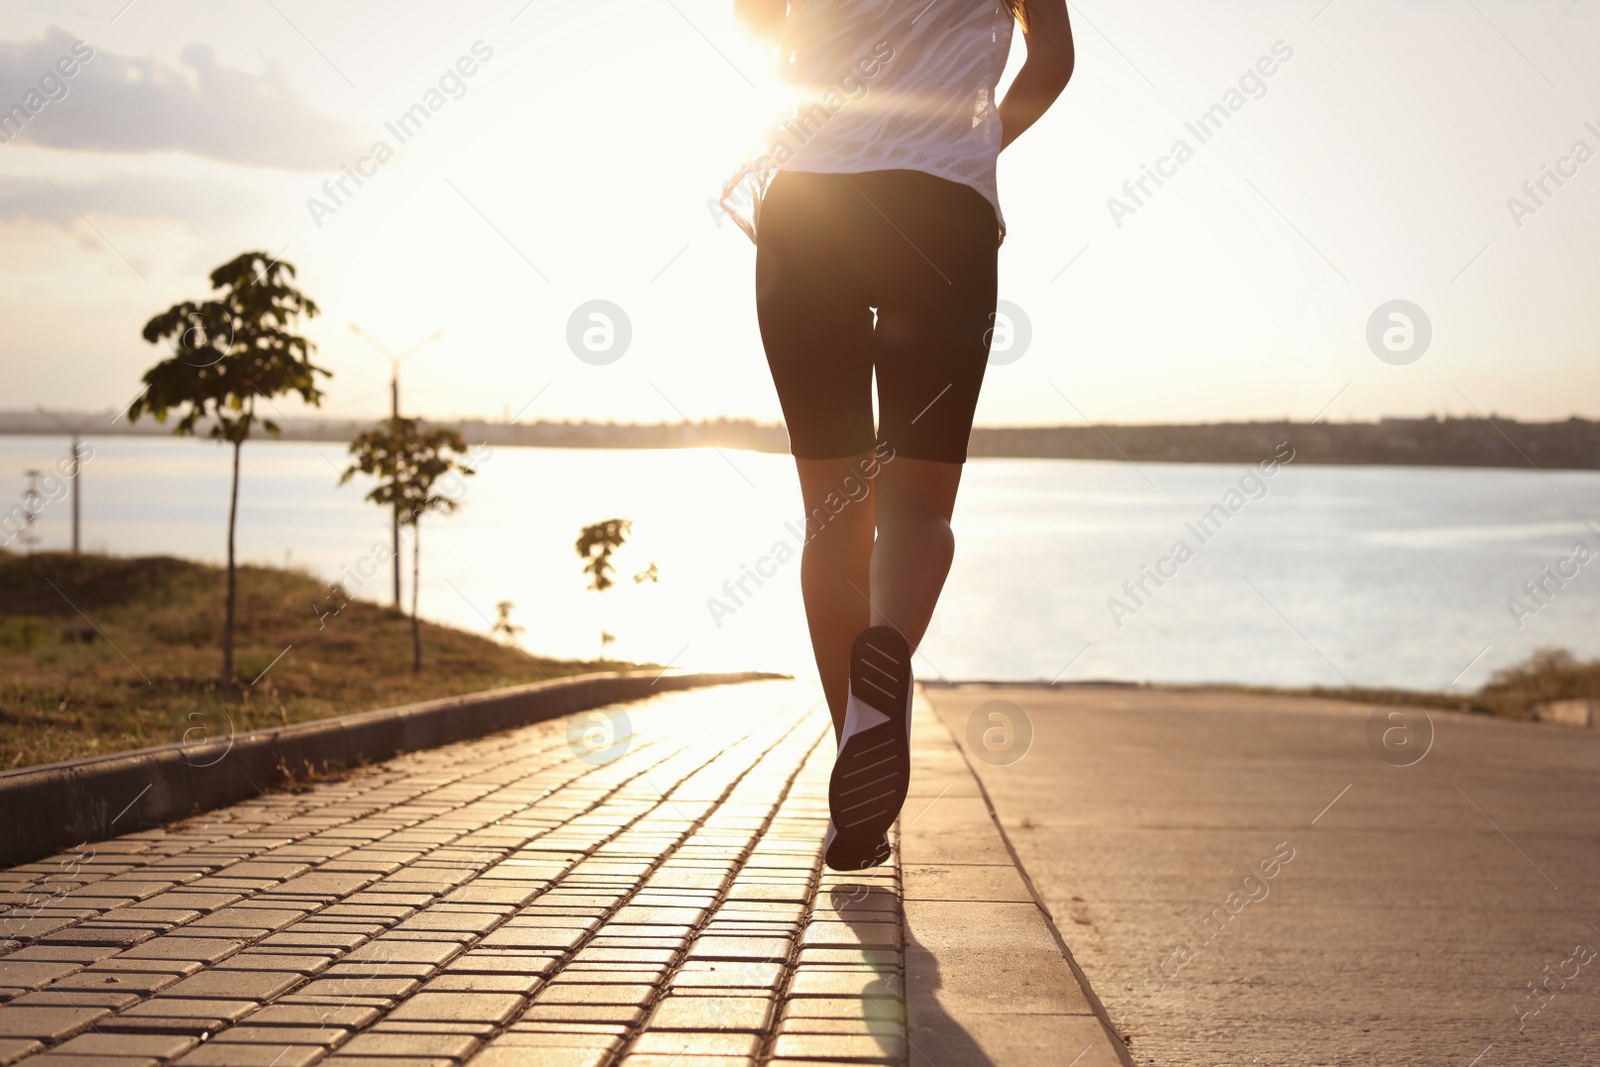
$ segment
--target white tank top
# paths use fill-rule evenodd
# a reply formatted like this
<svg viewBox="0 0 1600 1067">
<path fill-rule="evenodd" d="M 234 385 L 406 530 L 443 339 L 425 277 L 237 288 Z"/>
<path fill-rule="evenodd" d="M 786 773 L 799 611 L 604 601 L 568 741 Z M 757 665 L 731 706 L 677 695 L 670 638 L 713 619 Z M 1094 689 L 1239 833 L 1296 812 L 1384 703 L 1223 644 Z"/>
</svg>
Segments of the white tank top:
<svg viewBox="0 0 1600 1067">
<path fill-rule="evenodd" d="M 994 92 L 1010 52 L 1013 18 L 1008 0 L 792 0 L 776 55 L 779 77 L 794 88 L 798 103 L 783 114 L 724 188 L 721 206 L 754 241 L 761 196 L 778 170 L 837 173 L 905 169 L 920 171 L 974 188 L 993 205 L 1001 235 L 1004 231 L 995 174 L 1002 133 Z"/>
</svg>

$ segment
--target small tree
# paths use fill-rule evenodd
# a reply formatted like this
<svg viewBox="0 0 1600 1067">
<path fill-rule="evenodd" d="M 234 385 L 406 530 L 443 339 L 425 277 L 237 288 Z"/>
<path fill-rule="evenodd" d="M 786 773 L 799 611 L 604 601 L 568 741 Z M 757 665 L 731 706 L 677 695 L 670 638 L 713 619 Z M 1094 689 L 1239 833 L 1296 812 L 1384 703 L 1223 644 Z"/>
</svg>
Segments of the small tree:
<svg viewBox="0 0 1600 1067">
<path fill-rule="evenodd" d="M 631 521 L 623 519 L 611 519 L 583 527 L 575 546 L 577 553 L 584 561 L 583 572 L 592 576 L 588 588 L 603 593 L 614 585 L 612 554 L 622 546 L 631 530 Z M 602 622 L 600 660 L 604 660 L 607 646 L 614 636 L 606 633 Z"/>
<path fill-rule="evenodd" d="M 381 506 L 398 509 L 401 525 L 410 529 L 413 549 L 413 579 L 411 617 L 414 673 L 421 670 L 420 624 L 418 615 L 420 564 L 420 518 L 429 511 L 451 514 L 461 506 L 459 500 L 434 491 L 437 482 L 448 474 L 475 475 L 475 469 L 459 459 L 469 451 L 460 433 L 444 428 L 422 429 L 419 419 L 395 417 L 353 441 L 348 451 L 357 459 L 341 476 L 340 484 L 345 484 L 357 473 L 376 475 L 380 482 L 364 499 Z"/>
<path fill-rule="evenodd" d="M 300 317 L 311 318 L 319 313 L 318 305 L 288 283 L 295 275 L 294 267 L 263 252 L 247 252 L 211 272 L 210 283 L 220 294 L 204 302 L 185 301 L 152 318 L 142 330 L 146 342 L 170 341 L 174 355 L 150 368 L 143 377 L 146 389 L 127 411 L 132 422 L 147 412 L 163 424 L 172 408 L 184 409 L 173 433 L 191 436 L 205 419 L 210 438 L 233 445 L 227 541 L 227 583 L 221 678 L 224 694 L 233 689 L 233 651 L 237 590 L 235 544 L 241 450 L 257 419 L 255 401 L 295 392 L 306 404 L 321 404 L 315 375 L 331 373 L 309 362 L 314 344 L 293 332 Z M 260 424 L 272 435 L 281 432 L 274 420 L 263 417 Z"/>
<path fill-rule="evenodd" d="M 491 634 L 501 639 L 508 645 L 515 645 L 521 633 L 525 632 L 525 627 L 512 622 L 511 613 L 516 606 L 512 600 L 503 600 L 496 603 L 497 618 L 491 628 Z"/>
<path fill-rule="evenodd" d="M 576 544 L 577 554 L 586 561 L 582 570 L 592 577 L 588 587 L 602 593 L 614 585 L 612 556 L 625 542 L 631 531 L 631 520 L 612 519 L 584 527 Z M 635 584 L 659 583 L 659 572 L 656 564 L 652 562 L 645 570 L 633 576 Z M 615 636 L 605 631 L 603 621 L 600 643 L 600 659 L 605 660 L 607 646 L 615 640 Z"/>
</svg>

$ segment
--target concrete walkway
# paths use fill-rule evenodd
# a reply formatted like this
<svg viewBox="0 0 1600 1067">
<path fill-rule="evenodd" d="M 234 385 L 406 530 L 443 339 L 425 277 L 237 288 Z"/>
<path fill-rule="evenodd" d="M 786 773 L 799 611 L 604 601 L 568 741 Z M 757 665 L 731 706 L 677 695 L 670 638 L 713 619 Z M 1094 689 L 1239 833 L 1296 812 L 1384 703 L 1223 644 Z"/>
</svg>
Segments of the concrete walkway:
<svg viewBox="0 0 1600 1067">
<path fill-rule="evenodd" d="M 960 737 L 1009 713 L 1015 736 L 1031 732 L 1031 746 L 973 759 L 1011 841 L 1139 1063 L 1183 1067 L 1235 1064 L 1579 1067 L 1600 1062 L 1600 732 L 1434 712 L 1431 748 L 1426 718 L 1389 719 L 1389 711 L 1330 701 L 1199 691 L 971 686 L 927 691 L 946 726 Z"/>
<path fill-rule="evenodd" d="M 0 1063 L 48 1067 L 333 1067 L 564 1067 L 847 1063 L 969 1065 L 1068 1061 L 1098 1067 L 1124 1062 L 1013 863 L 955 741 L 924 707 L 916 732 L 917 775 L 898 864 L 842 877 L 820 869 L 832 732 L 816 689 L 795 683 L 765 683 L 680 693 L 397 758 L 338 780 L 272 795 L 2 872 L 0 879 Z"/>
</svg>

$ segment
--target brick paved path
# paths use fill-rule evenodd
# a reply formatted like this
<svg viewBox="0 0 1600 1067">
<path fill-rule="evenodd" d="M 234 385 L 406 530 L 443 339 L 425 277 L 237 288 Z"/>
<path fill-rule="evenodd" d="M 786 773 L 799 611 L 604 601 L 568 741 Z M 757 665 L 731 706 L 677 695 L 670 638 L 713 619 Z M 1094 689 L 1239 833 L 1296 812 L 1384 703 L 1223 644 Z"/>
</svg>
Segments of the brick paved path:
<svg viewBox="0 0 1600 1067">
<path fill-rule="evenodd" d="M 674 694 L 625 707 L 627 752 L 609 761 L 577 759 L 568 738 L 607 724 L 580 716 L 393 760 L 345 779 L 249 802 L 0 873 L 0 1026 L 0 1063 L 47 1067 L 299 1067 L 313 1063 L 400 1067 L 558 1067 L 716 1063 L 906 1062 L 898 868 L 839 878 L 820 869 L 832 732 L 816 689 L 794 683 L 765 683 Z"/>
</svg>

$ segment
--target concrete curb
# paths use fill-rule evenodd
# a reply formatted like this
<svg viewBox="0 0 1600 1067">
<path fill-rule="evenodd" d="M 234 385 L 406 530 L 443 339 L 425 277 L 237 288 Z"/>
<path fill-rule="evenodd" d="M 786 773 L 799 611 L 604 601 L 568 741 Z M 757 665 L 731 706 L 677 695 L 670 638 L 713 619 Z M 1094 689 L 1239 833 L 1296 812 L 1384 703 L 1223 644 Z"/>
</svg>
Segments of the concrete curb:
<svg viewBox="0 0 1600 1067">
<path fill-rule="evenodd" d="M 930 1067 L 946 1061 L 996 1067 L 1050 1062 L 1083 1067 L 1133 1067 L 1133 1061 L 1018 858 L 960 744 L 919 690 L 915 698 L 912 732 L 912 785 L 898 829 L 905 924 L 907 1023 L 911 1067 Z"/>
<path fill-rule="evenodd" d="M 677 690 L 782 677 L 759 672 L 662 674 L 638 672 L 599 674 L 512 687 L 241 734 L 206 738 L 203 726 L 193 728 L 199 739 L 134 751 L 37 766 L 0 773 L 0 870 L 81 844 L 157 826 L 191 815 L 251 798 L 295 774 L 385 760 L 403 752 L 423 750 L 585 710 Z"/>
</svg>

